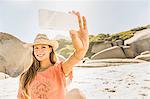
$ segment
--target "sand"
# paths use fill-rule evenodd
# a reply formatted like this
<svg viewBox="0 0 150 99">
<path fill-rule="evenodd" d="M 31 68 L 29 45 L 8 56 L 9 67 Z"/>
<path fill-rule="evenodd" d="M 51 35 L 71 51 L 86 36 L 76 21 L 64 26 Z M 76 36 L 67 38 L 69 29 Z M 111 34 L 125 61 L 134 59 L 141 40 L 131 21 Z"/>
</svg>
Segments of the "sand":
<svg viewBox="0 0 150 99">
<path fill-rule="evenodd" d="M 78 88 L 83 91 L 84 95 L 85 93 L 87 97 L 87 99 L 150 99 L 150 64 L 149 62 L 147 63 L 141 63 L 135 64 L 116 66 L 106 67 L 94 68 L 90 68 L 74 67 L 74 77 L 73 82 L 69 85 L 68 89 L 77 88 Z M 18 78 L 7 78 L 9 79 L 0 80 L 0 99 L 16 99 L 18 87 Z"/>
</svg>

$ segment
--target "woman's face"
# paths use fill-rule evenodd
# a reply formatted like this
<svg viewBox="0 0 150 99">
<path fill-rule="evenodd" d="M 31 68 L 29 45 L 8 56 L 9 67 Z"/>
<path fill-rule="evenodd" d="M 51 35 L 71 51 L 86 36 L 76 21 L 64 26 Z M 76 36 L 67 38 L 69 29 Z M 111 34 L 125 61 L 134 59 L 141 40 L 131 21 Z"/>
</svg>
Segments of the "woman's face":
<svg viewBox="0 0 150 99">
<path fill-rule="evenodd" d="M 47 60 L 45 59 L 49 59 L 49 54 L 51 53 L 52 49 L 49 45 L 40 44 L 38 45 L 34 45 L 33 49 L 34 47 L 34 54 L 37 60 L 42 61 Z"/>
</svg>

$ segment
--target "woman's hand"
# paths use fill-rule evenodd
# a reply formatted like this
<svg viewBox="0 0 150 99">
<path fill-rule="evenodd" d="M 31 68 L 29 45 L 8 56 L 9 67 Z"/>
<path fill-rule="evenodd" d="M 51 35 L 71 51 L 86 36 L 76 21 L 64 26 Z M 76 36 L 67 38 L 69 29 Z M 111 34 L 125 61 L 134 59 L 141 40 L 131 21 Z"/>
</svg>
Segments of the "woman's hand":
<svg viewBox="0 0 150 99">
<path fill-rule="evenodd" d="M 72 13 L 76 15 L 78 19 L 79 26 L 79 30 L 70 30 L 70 34 L 72 41 L 74 47 L 76 51 L 75 52 L 76 57 L 81 58 L 83 58 L 87 51 L 89 46 L 89 42 L 88 31 L 87 26 L 86 19 L 83 15 L 82 18 L 82 20 L 79 12 L 72 11 Z"/>
<path fill-rule="evenodd" d="M 68 58 L 62 63 L 62 67 L 64 72 L 66 76 L 72 71 L 72 67 L 80 61 L 85 55 L 88 49 L 89 45 L 89 40 L 87 26 L 86 20 L 84 16 L 83 15 L 82 20 L 79 12 L 73 12 L 75 11 L 71 12 L 76 15 L 78 17 L 79 29 L 80 30 L 70 30 L 70 34 L 74 48 L 75 48 L 75 52 Z"/>
</svg>

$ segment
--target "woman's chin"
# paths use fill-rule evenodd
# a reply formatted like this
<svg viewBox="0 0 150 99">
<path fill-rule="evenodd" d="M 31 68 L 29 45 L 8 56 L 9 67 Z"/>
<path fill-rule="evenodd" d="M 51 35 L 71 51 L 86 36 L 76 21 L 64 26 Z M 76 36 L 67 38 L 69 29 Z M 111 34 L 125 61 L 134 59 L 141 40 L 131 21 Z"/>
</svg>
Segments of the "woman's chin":
<svg viewBox="0 0 150 99">
<path fill-rule="evenodd" d="M 37 58 L 38 61 L 43 61 L 45 59 L 43 58 Z"/>
</svg>

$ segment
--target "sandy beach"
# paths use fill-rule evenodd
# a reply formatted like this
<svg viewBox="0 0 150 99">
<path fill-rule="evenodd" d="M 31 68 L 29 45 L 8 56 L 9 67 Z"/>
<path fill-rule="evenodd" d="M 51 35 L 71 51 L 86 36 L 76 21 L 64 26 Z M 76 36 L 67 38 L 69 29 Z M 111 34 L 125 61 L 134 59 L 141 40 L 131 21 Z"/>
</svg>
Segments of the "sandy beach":
<svg viewBox="0 0 150 99">
<path fill-rule="evenodd" d="M 87 97 L 87 99 L 150 99 L 150 64 L 149 62 L 147 63 L 142 63 L 126 65 L 116 66 L 96 68 L 90 68 L 74 67 L 74 77 L 73 82 L 69 85 L 68 89 L 77 88 L 78 88 L 84 92 L 82 93 L 85 93 Z M 16 99 L 18 87 L 18 78 L 7 78 L 9 79 L 0 80 L 0 99 Z"/>
</svg>

